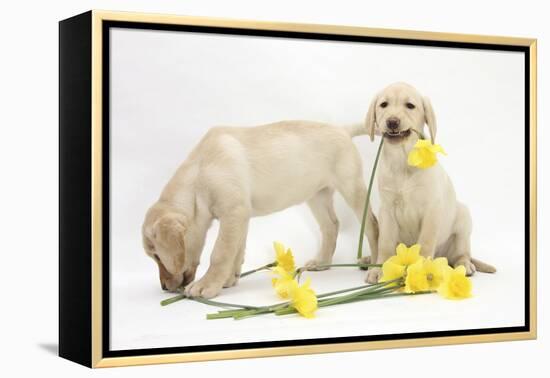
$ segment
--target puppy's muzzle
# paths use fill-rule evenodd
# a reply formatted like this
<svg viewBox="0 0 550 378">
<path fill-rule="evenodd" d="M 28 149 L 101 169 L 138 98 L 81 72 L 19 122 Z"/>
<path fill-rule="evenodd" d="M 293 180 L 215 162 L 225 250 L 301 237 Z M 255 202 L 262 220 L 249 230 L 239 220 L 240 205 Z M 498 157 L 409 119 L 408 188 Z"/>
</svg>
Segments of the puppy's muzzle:
<svg viewBox="0 0 550 378">
<path fill-rule="evenodd" d="M 184 287 L 193 281 L 195 277 L 197 267 L 193 267 L 195 268 L 190 268 L 185 270 L 182 274 L 177 276 L 173 276 L 169 274 L 161 275 L 160 280 L 162 290 L 166 291 L 175 292 L 181 287 Z"/>
<path fill-rule="evenodd" d="M 386 120 L 386 126 L 388 130 L 392 132 L 396 132 L 398 129 L 400 125 L 400 119 L 396 117 L 391 117 Z"/>
</svg>

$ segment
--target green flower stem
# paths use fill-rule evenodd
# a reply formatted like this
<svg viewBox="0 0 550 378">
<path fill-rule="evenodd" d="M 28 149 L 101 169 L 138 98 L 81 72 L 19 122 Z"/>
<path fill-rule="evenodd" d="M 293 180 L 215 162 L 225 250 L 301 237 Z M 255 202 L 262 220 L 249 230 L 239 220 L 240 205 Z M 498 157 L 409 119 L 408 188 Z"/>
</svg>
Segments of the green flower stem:
<svg viewBox="0 0 550 378">
<path fill-rule="evenodd" d="M 400 278 L 392 280 L 378 283 L 374 284 L 368 284 L 355 287 L 321 294 L 316 297 L 319 299 L 327 297 L 334 295 L 341 294 L 347 292 L 363 289 L 376 288 L 380 288 L 380 287 L 389 285 L 389 284 L 397 282 L 401 280 L 401 278 Z"/>
<path fill-rule="evenodd" d="M 175 296 L 162 301 L 161 300 L 161 305 L 164 306 L 175 302 L 183 299 L 187 299 L 195 301 L 201 303 L 214 306 L 221 307 L 231 307 L 241 309 L 245 309 L 249 310 L 253 309 L 257 309 L 258 307 L 253 306 L 236 304 L 216 301 L 213 301 L 206 299 L 198 297 L 194 298 L 188 297 L 183 294 Z"/>
<path fill-rule="evenodd" d="M 316 266 L 311 269 L 308 269 L 308 267 L 301 267 L 295 270 L 295 276 L 294 276 L 298 282 L 300 281 L 302 273 L 306 271 L 313 271 L 320 270 L 324 268 L 337 267 L 358 267 L 362 269 L 373 267 L 382 267 L 382 264 L 366 264 L 354 263 L 351 263 L 347 264 L 330 264 L 320 265 Z"/>
<path fill-rule="evenodd" d="M 265 265 L 256 269 L 251 270 L 243 273 L 241 273 L 240 278 L 247 276 L 256 272 L 268 269 L 277 265 L 277 262 L 273 262 L 269 264 L 267 264 Z"/>
<path fill-rule="evenodd" d="M 322 300 L 318 302 L 318 307 L 325 307 L 334 305 L 354 302 L 369 299 L 379 298 L 398 289 L 400 287 L 388 287 L 386 288 L 375 288 L 375 290 L 369 289 L 371 291 L 364 291 L 360 293 L 356 296 L 344 296 L 333 298 L 329 298 Z M 285 315 L 297 312 L 293 307 L 289 306 L 276 311 L 275 312 L 276 315 Z"/>
<path fill-rule="evenodd" d="M 285 302 L 285 303 L 269 307 L 261 308 L 254 310 L 244 311 L 240 311 L 239 313 L 232 315 L 235 320 L 245 319 L 243 318 L 259 315 L 271 313 L 288 306 L 289 302 Z"/>
<path fill-rule="evenodd" d="M 362 268 L 377 267 L 382 267 L 382 264 L 362 264 L 356 263 L 358 264 L 336 264 L 322 265 L 318 266 L 319 268 L 338 267 L 358 267 Z"/>
<path fill-rule="evenodd" d="M 335 267 L 356 267 L 363 268 L 378 267 L 382 267 L 382 264 L 370 264 L 350 263 L 347 263 L 343 264 L 333 264 L 319 265 L 314 267 L 310 270 L 306 267 L 301 267 L 296 270 L 296 274 L 300 274 L 305 271 L 314 271 L 317 269 L 321 269 Z"/>
<path fill-rule="evenodd" d="M 252 270 L 245 272 L 240 275 L 240 278 L 247 276 L 256 272 L 268 269 L 277 265 L 276 261 L 271 263 Z M 161 306 L 165 306 L 187 298 L 183 293 L 178 295 L 161 301 Z M 235 305 L 230 304 L 225 306 L 229 307 L 252 308 L 256 308 L 252 306 L 247 306 Z M 180 291 L 184 289 L 185 288 L 180 288 Z M 196 299 L 194 298 L 188 298 L 191 299 Z M 222 303 L 221 301 L 217 303 Z"/>
<path fill-rule="evenodd" d="M 429 292 L 409 293 L 390 293 L 396 289 L 394 288 L 388 288 L 385 292 L 373 293 L 360 296 L 350 300 L 333 303 L 323 302 L 318 304 L 319 307 L 324 307 L 337 305 L 369 300 L 385 298 L 398 296 L 415 295 L 422 294 L 426 294 Z M 284 309 L 276 311 L 275 315 L 279 316 L 292 314 L 297 313 L 297 310 L 291 307 L 289 307 Z"/>
<path fill-rule="evenodd" d="M 341 267 L 360 267 L 364 268 L 371 267 L 381 267 L 381 264 L 361 264 L 352 263 L 348 264 L 336 264 L 322 265 L 318 268 Z M 254 273 L 260 271 L 268 269 L 277 265 L 276 261 L 255 269 L 245 272 L 240 275 L 241 278 Z M 161 301 L 161 306 L 165 306 L 187 298 L 184 294 L 180 294 Z M 235 304 L 228 304 L 224 307 L 250 308 L 258 308 L 253 306 L 243 306 Z M 338 293 L 347 291 L 351 291 L 360 288 L 367 287 L 365 286 L 349 289 L 344 289 L 344 291 L 339 291 Z M 298 274 L 307 268 L 303 267 L 298 269 L 297 270 Z M 191 299 L 197 299 L 195 298 L 188 298 Z M 179 289 L 183 291 L 183 288 Z M 222 303 L 221 301 L 216 303 Z"/>
<path fill-rule="evenodd" d="M 163 300 L 160 302 L 161 306 L 165 306 L 176 302 L 188 298 L 183 294 L 179 294 L 179 295 Z"/>
<path fill-rule="evenodd" d="M 227 310 L 221 310 L 217 313 L 207 314 L 207 319 L 220 319 L 232 317 L 236 319 L 242 319 L 248 317 L 275 312 L 286 308 L 290 308 L 291 303 L 288 301 L 277 304 L 249 309 Z M 376 284 L 363 285 L 356 287 L 325 293 L 318 295 L 317 298 L 322 300 L 324 298 L 347 292 L 364 289 L 359 293 L 364 294 L 376 292 L 381 289 L 387 289 L 389 292 L 394 290 L 398 287 L 394 286 L 387 288 L 384 287 L 401 280 L 401 278 Z M 329 300 L 334 298 L 328 298 Z"/>
<path fill-rule="evenodd" d="M 325 306 L 342 302 L 356 298 L 368 293 L 372 293 L 373 289 L 371 288 L 367 288 L 369 289 L 362 290 L 354 293 L 336 297 L 323 302 Z M 400 286 L 393 286 L 392 284 L 392 289 L 396 289 Z"/>
<path fill-rule="evenodd" d="M 357 257 L 359 260 L 362 256 L 362 248 L 365 228 L 366 220 L 370 199 L 371 192 L 378 163 L 380 155 L 384 141 L 384 138 L 382 137 L 378 148 L 377 153 L 371 174 L 364 207 L 361 225 Z"/>
<path fill-rule="evenodd" d="M 419 138 L 420 139 L 425 140 L 426 138 L 424 134 L 422 134 L 424 133 L 413 128 L 409 129 L 416 133 Z"/>
<path fill-rule="evenodd" d="M 258 307 L 254 306 L 236 304 L 209 300 L 203 298 L 198 297 L 194 298 L 188 298 L 190 299 L 197 302 L 213 306 L 224 307 L 231 307 L 241 309 L 250 309 L 248 310 L 258 309 Z"/>
</svg>

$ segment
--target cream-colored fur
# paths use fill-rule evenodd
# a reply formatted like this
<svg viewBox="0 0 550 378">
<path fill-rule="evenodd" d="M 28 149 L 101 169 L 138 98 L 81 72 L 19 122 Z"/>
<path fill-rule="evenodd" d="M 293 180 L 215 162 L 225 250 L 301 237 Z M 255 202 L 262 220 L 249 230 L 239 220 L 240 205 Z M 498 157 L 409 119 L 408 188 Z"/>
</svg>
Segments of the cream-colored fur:
<svg viewBox="0 0 550 378">
<path fill-rule="evenodd" d="M 321 228 L 322 244 L 317 257 L 307 265 L 313 269 L 317 264 L 330 264 L 335 249 L 338 230 L 338 221 L 333 208 L 333 192 L 338 190 L 360 220 L 366 195 L 360 156 L 350 137 L 367 131 L 362 127 L 335 127 L 320 123 L 303 121 L 287 121 L 255 127 L 221 127 L 211 129 L 194 149 L 166 186 L 159 199 L 148 211 L 142 229 L 144 247 L 147 254 L 158 262 L 162 288 L 175 291 L 180 285 L 187 285 L 185 291 L 190 296 L 215 297 L 223 288 L 235 285 L 239 277 L 244 256 L 248 224 L 251 217 L 269 214 L 306 201 Z M 212 253 L 208 270 L 200 280 L 192 282 L 204 244 L 206 233 L 214 218 L 220 221 L 219 233 Z M 372 253 L 376 255 L 377 221 L 369 210 L 366 232 Z"/>
<path fill-rule="evenodd" d="M 470 243 L 472 223 L 469 211 L 465 205 L 457 201 L 453 184 L 443 168 L 439 163 L 428 169 L 421 169 L 409 166 L 407 162 L 408 154 L 418 139 L 418 133 L 407 131 L 411 129 L 421 133 L 426 123 L 433 143 L 436 136 L 436 119 L 430 101 L 411 86 L 404 83 L 397 83 L 389 86 L 380 92 L 372 101 L 367 115 L 366 127 L 373 141 L 375 134 L 383 135 L 385 140 L 379 164 L 378 177 L 378 186 L 381 200 L 380 211 L 378 217 L 379 227 L 378 254 L 374 253 L 364 261 L 382 263 L 395 253 L 396 246 L 400 243 L 411 245 L 417 243 L 421 245 L 421 254 L 426 257 L 446 257 L 452 266 L 464 265 L 469 276 L 476 271 L 495 272 L 494 268 L 480 261 L 471 258 Z M 371 269 L 367 274 L 367 282 L 374 283 L 378 281 L 381 275 L 381 269 Z M 388 133 L 401 133 L 402 136 L 391 137 Z M 394 130 L 389 128 L 393 120 Z"/>
</svg>

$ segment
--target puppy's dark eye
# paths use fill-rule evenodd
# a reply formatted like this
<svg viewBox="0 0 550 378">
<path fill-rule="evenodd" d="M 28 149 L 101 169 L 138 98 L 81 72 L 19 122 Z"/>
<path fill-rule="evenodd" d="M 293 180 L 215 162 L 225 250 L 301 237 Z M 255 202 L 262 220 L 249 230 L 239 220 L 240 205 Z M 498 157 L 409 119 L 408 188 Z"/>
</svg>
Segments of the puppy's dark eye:
<svg viewBox="0 0 550 378">
<path fill-rule="evenodd" d="M 380 106 L 382 108 L 386 108 L 388 106 L 388 102 L 385 101 L 381 103 Z"/>
<path fill-rule="evenodd" d="M 415 105 L 409 102 L 407 102 L 406 105 L 407 108 L 410 109 L 415 109 Z"/>
</svg>

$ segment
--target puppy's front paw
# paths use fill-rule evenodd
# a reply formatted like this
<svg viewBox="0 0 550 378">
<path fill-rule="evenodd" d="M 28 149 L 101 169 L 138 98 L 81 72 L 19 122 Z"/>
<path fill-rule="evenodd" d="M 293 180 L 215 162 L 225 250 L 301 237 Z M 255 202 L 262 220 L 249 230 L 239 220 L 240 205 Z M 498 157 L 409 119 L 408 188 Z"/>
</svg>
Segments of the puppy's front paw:
<svg viewBox="0 0 550 378">
<path fill-rule="evenodd" d="M 317 259 L 311 259 L 313 260 L 309 260 L 305 265 L 305 268 L 310 271 L 318 271 L 327 270 L 330 268 L 324 265 L 330 265 L 330 262 L 324 262 Z"/>
<path fill-rule="evenodd" d="M 374 284 L 378 283 L 382 276 L 382 270 L 379 268 L 370 268 L 367 273 L 365 281 L 370 284 Z"/>
<path fill-rule="evenodd" d="M 226 281 L 223 286 L 225 288 L 227 288 L 235 286 L 237 284 L 240 277 L 240 273 L 238 274 L 234 273 L 236 274 L 231 275 Z"/>
<path fill-rule="evenodd" d="M 212 281 L 205 277 L 204 277 L 197 281 L 196 281 L 188 285 L 185 290 L 185 295 L 192 297 L 200 297 L 208 299 L 212 298 L 216 296 L 220 293 L 222 289 L 222 285 Z"/>
<path fill-rule="evenodd" d="M 359 259 L 357 261 L 358 264 L 364 264 L 366 265 L 371 264 L 371 256 L 367 256 Z M 368 268 L 366 267 L 360 267 L 361 270 L 368 270 Z"/>
</svg>

